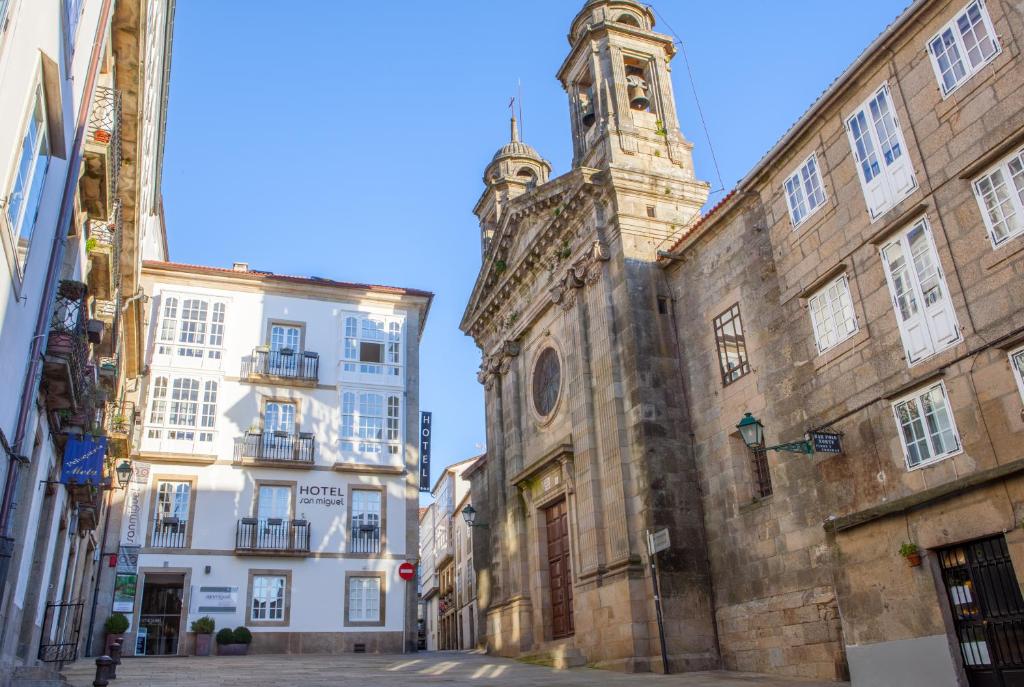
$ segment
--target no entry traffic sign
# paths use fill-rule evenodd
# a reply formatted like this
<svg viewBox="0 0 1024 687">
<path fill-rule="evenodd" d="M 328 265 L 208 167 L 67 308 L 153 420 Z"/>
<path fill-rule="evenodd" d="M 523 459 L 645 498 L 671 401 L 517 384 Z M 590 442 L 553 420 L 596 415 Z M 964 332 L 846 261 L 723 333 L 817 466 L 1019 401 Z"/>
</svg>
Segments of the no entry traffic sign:
<svg viewBox="0 0 1024 687">
<path fill-rule="evenodd" d="M 399 567 L 398 571 L 401 578 L 406 581 L 411 581 L 415 577 L 416 569 L 412 563 L 408 562 L 404 562 Z"/>
</svg>

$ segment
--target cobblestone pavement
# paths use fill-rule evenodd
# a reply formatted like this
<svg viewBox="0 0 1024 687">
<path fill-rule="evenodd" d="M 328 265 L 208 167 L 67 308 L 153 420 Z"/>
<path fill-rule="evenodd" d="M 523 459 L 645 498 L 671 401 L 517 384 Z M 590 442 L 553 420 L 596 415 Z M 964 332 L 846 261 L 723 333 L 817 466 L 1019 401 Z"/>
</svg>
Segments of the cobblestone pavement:
<svg viewBox="0 0 1024 687">
<path fill-rule="evenodd" d="M 326 656 L 290 655 L 235 657 L 126 659 L 118 669 L 118 680 L 110 682 L 117 687 L 328 687 L 369 684 L 373 687 L 406 687 L 418 685 L 457 685 L 487 687 L 532 687 L 536 685 L 555 687 L 580 687 L 594 685 L 668 687 L 836 687 L 847 683 L 818 683 L 739 673 L 700 673 L 675 676 L 631 675 L 586 669 L 562 671 L 469 653 L 424 653 L 411 656 Z M 94 663 L 86 659 L 64 669 L 64 674 L 73 687 L 90 687 L 95 671 Z"/>
</svg>

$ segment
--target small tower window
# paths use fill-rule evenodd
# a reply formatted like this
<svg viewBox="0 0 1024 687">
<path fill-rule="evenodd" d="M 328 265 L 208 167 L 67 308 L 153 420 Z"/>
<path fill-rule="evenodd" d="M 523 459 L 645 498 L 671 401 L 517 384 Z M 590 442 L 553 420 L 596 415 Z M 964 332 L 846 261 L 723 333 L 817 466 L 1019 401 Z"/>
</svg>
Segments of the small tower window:
<svg viewBox="0 0 1024 687">
<path fill-rule="evenodd" d="M 647 217 L 650 218 L 656 218 L 656 207 L 654 206 L 647 206 L 646 209 Z"/>
<path fill-rule="evenodd" d="M 523 167 L 517 173 L 518 178 L 526 183 L 528 190 L 533 190 L 537 184 L 537 176 L 531 169 Z"/>
<path fill-rule="evenodd" d="M 630 108 L 637 111 L 652 112 L 652 106 L 650 98 L 651 83 L 650 74 L 650 61 L 632 57 L 624 57 L 624 64 Z"/>
<path fill-rule="evenodd" d="M 618 17 L 617 21 L 620 23 L 639 28 L 641 28 L 641 25 L 637 18 L 631 14 L 627 13 Z"/>
<path fill-rule="evenodd" d="M 581 121 L 585 129 L 589 129 L 596 122 L 596 115 L 594 99 L 593 80 L 588 70 L 576 83 L 576 89 L 578 105 Z"/>
</svg>

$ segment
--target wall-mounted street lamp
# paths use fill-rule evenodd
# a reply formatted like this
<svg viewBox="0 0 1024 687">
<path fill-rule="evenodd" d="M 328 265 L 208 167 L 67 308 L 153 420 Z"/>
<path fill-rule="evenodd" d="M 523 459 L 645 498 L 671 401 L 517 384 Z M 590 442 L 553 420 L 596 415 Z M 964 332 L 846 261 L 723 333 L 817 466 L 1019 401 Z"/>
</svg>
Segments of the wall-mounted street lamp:
<svg viewBox="0 0 1024 687">
<path fill-rule="evenodd" d="M 472 528 L 475 527 L 489 527 L 486 523 L 476 523 L 477 510 L 470 504 L 467 504 L 461 512 L 468 527 Z"/>
<path fill-rule="evenodd" d="M 126 489 L 130 482 L 133 472 L 133 465 L 127 460 L 123 460 L 122 462 L 115 470 L 117 478 L 118 484 L 122 489 Z"/>
<path fill-rule="evenodd" d="M 809 440 L 794 442 L 789 442 L 767 447 L 764 444 L 764 425 L 748 411 L 736 426 L 745 444 L 752 450 L 765 450 L 782 451 L 813 455 L 815 451 L 814 444 Z"/>
</svg>

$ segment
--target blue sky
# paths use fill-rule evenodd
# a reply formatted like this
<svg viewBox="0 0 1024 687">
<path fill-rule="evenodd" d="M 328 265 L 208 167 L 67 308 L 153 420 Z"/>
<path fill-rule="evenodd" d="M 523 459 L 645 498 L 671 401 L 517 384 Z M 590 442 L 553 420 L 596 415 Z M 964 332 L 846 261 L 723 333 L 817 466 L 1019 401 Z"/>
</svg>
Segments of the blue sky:
<svg viewBox="0 0 1024 687">
<path fill-rule="evenodd" d="M 566 31 L 584 0 L 461 1 L 444 3 L 398 0 L 371 5 L 335 0 L 306 0 L 285 6 L 275 0 L 218 0 L 214 2 L 178 2 L 164 181 L 170 258 L 175 261 L 221 266 L 245 260 L 255 269 L 427 289 L 437 294 L 422 346 L 421 408 L 434 412 L 434 460 L 437 467 L 477 454 L 485 439 L 482 388 L 475 379 L 480 353 L 457 328 L 480 263 L 479 230 L 471 210 L 483 189 L 481 176 L 492 155 L 508 138 L 508 102 L 521 79 L 524 93 L 523 137 L 553 163 L 555 176 L 568 171 L 571 153 L 567 99 L 554 75 L 568 51 Z M 863 0 L 855 5 L 817 0 L 700 2 L 661 0 L 654 5 L 663 18 L 658 30 L 675 29 L 684 44 L 726 188 L 738 181 L 828 85 L 901 11 L 909 0 Z M 719 185 L 682 56 L 675 61 L 674 80 L 684 134 L 694 142 L 697 176 Z"/>
</svg>

